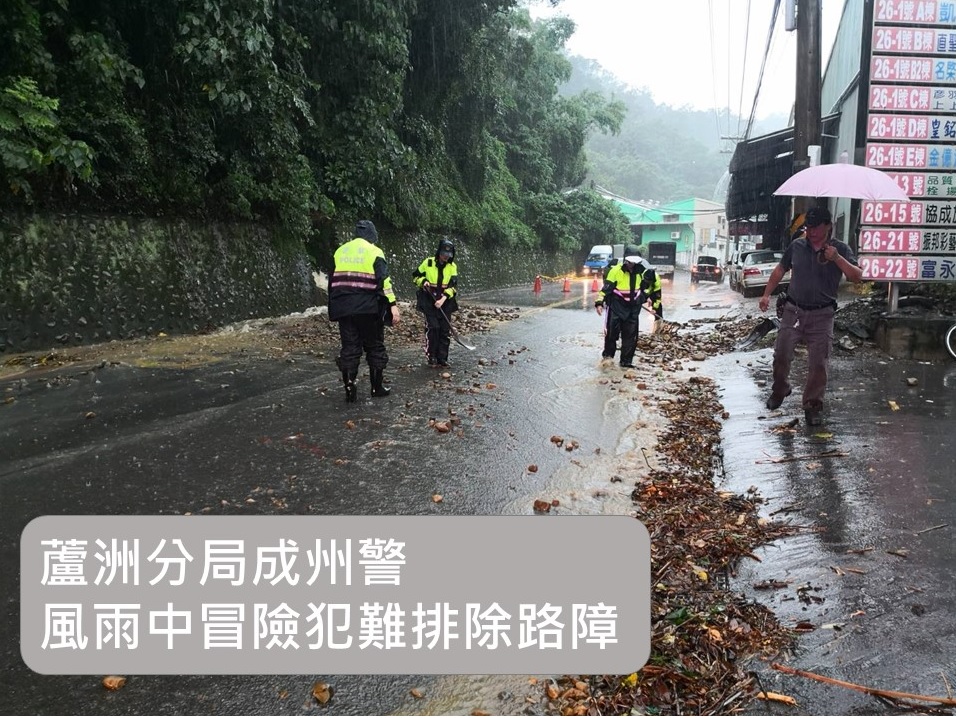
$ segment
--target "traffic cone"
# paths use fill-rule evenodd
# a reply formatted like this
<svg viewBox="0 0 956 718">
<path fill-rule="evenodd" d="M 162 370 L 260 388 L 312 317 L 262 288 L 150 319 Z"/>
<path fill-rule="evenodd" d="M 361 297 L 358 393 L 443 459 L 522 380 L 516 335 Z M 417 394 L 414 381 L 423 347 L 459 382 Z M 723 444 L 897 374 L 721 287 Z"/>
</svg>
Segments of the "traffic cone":
<svg viewBox="0 0 956 718">
<path fill-rule="evenodd" d="M 598 292 L 600 288 L 597 278 L 595 277 L 592 281 L 590 289 L 591 292 Z"/>
<path fill-rule="evenodd" d="M 563 290 L 561 290 L 565 293 L 569 293 L 571 290 L 570 283 L 570 279 L 569 277 L 565 277 L 564 281 Z"/>
<path fill-rule="evenodd" d="M 540 275 L 537 275 L 534 280 L 533 288 L 533 292 L 537 294 L 542 291 L 542 284 Z"/>
</svg>

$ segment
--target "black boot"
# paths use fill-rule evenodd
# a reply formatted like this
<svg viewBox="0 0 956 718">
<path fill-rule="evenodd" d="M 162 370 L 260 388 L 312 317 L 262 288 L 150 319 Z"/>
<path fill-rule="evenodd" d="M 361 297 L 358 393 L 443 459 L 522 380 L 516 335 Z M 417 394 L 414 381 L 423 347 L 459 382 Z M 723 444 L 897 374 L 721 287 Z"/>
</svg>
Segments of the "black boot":
<svg viewBox="0 0 956 718">
<path fill-rule="evenodd" d="M 390 395 L 390 388 L 383 385 L 383 369 L 370 369 L 371 397 L 384 397 Z"/>
<path fill-rule="evenodd" d="M 346 402 L 349 403 L 354 403 L 357 399 L 357 386 L 356 382 L 357 378 L 357 371 L 342 370 L 342 377 L 345 388 Z"/>
</svg>

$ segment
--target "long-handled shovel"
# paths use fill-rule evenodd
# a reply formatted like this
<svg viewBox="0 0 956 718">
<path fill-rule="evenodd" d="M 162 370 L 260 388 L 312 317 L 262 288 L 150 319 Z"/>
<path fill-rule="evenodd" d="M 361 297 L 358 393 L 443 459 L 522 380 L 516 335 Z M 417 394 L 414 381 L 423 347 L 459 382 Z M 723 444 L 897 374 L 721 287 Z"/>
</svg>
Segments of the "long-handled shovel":
<svg viewBox="0 0 956 718">
<path fill-rule="evenodd" d="M 439 312 L 449 326 L 450 332 L 454 340 L 461 346 L 470 351 L 473 351 L 477 348 L 466 343 L 462 340 L 447 316 L 441 308 L 439 308 Z"/>
<path fill-rule="evenodd" d="M 764 337 L 770 332 L 780 328 L 780 320 L 775 317 L 771 318 L 765 318 L 753 329 L 749 335 L 740 341 L 734 346 L 734 350 L 740 350 L 748 348 Z"/>
<path fill-rule="evenodd" d="M 640 306 L 646 311 L 654 316 L 656 320 L 655 324 L 659 324 L 659 332 L 663 334 L 676 334 L 679 328 L 679 323 L 667 321 L 657 317 L 659 316 L 644 304 Z"/>
</svg>

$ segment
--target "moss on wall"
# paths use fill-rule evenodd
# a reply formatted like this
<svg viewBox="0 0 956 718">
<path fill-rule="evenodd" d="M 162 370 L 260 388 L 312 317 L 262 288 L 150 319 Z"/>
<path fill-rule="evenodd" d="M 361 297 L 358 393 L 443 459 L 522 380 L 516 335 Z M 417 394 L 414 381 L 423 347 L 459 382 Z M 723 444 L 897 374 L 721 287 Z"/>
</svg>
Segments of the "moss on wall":
<svg viewBox="0 0 956 718">
<path fill-rule="evenodd" d="M 167 220 L 106 216 L 32 215 L 0 218 L 0 351 L 24 351 L 157 334 L 194 333 L 210 330 L 241 319 L 282 315 L 318 304 L 319 298 L 312 281 L 312 264 L 301 248 L 280 241 L 264 227 L 248 224 L 212 224 L 180 219 Z M 526 284 L 530 289 L 535 275 L 559 275 L 573 270 L 574 258 L 524 250 L 502 250 L 452 238 L 456 243 L 462 295 L 487 289 Z M 434 254 L 441 236 L 422 233 L 398 234 L 385 231 L 379 234 L 399 300 L 414 301 L 412 273 L 424 258 Z"/>
<path fill-rule="evenodd" d="M 303 252 L 279 248 L 267 230 L 253 225 L 199 224 L 191 221 L 48 215 L 3 218 L 0 222 L 0 350 L 21 351 L 57 344 L 78 344 L 159 333 L 196 333 L 241 319 L 299 311 L 315 303 L 309 261 Z"/>
</svg>

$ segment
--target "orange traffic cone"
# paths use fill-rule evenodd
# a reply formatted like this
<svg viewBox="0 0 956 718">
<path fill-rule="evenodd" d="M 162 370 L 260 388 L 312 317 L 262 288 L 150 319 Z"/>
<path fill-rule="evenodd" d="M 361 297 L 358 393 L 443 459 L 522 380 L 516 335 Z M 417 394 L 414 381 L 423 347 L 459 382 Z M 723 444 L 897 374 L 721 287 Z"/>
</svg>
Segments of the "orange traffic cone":
<svg viewBox="0 0 956 718">
<path fill-rule="evenodd" d="M 597 292 L 601 289 L 600 288 L 597 278 L 595 277 L 592 281 L 590 289 L 591 292 Z"/>
<path fill-rule="evenodd" d="M 540 275 L 537 275 L 534 280 L 533 288 L 533 292 L 537 294 L 542 291 L 542 284 Z"/>
<path fill-rule="evenodd" d="M 562 292 L 567 293 L 571 291 L 570 282 L 570 278 L 565 276 L 563 288 Z"/>
</svg>

